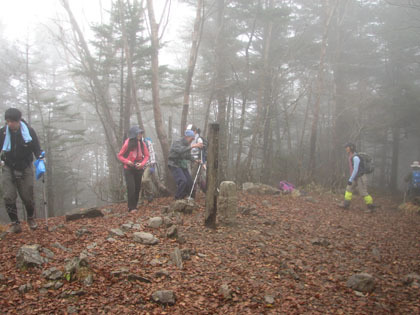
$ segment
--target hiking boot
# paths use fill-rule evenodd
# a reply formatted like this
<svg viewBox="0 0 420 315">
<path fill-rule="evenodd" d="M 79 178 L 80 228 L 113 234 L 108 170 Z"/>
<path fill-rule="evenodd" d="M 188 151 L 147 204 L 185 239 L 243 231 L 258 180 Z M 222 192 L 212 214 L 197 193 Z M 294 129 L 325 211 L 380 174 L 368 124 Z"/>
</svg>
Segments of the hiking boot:
<svg viewBox="0 0 420 315">
<path fill-rule="evenodd" d="M 375 209 L 380 207 L 374 204 L 368 204 L 367 207 L 368 208 L 367 211 L 368 213 L 372 213 L 376 211 Z"/>
<path fill-rule="evenodd" d="M 339 207 L 343 209 L 349 209 L 350 205 L 350 201 L 346 200 L 345 200 L 340 204 L 338 204 L 338 208 Z"/>
<path fill-rule="evenodd" d="M 28 225 L 31 230 L 33 230 L 37 229 L 38 226 L 34 218 L 28 218 L 27 221 Z"/>
<path fill-rule="evenodd" d="M 22 229 L 19 223 L 17 222 L 13 222 L 7 231 L 9 233 L 18 233 L 22 232 Z"/>
</svg>

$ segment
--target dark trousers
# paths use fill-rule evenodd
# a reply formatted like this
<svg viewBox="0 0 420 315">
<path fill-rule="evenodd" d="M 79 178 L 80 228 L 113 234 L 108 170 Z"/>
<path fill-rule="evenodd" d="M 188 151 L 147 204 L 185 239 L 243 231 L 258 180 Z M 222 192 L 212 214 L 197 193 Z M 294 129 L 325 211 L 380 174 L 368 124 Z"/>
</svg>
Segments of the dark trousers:
<svg viewBox="0 0 420 315">
<path fill-rule="evenodd" d="M 33 180 L 34 176 L 32 166 L 30 165 L 22 171 L 14 170 L 7 166 L 3 167 L 2 181 L 3 183 L 3 197 L 5 204 L 6 209 L 8 214 L 11 221 L 18 223 L 19 221 L 18 217 L 17 212 L 16 202 L 18 193 L 22 200 L 26 210 L 28 218 L 33 218 L 35 206 L 34 207 L 33 184 Z"/>
<path fill-rule="evenodd" d="M 134 210 L 138 207 L 137 206 L 139 199 L 139 195 L 141 187 L 142 178 L 143 172 L 143 170 L 138 170 L 134 168 L 130 168 L 132 169 L 124 169 L 124 173 L 126 181 L 127 190 L 128 208 L 129 211 Z"/>
<path fill-rule="evenodd" d="M 170 166 L 170 169 L 174 178 L 177 187 L 175 195 L 175 199 L 182 199 L 188 196 L 189 195 L 192 188 L 193 182 L 190 174 L 188 170 L 183 168 Z"/>
</svg>

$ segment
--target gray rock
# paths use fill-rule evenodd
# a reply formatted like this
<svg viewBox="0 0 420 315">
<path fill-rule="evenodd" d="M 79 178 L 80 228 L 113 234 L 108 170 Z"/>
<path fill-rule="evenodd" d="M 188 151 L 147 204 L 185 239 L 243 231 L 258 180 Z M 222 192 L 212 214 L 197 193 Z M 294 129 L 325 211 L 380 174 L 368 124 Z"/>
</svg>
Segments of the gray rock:
<svg viewBox="0 0 420 315">
<path fill-rule="evenodd" d="M 170 276 L 169 272 L 167 270 L 163 269 L 160 270 L 156 272 L 155 272 L 154 276 L 158 278 L 159 277 L 164 277 L 169 278 Z"/>
<path fill-rule="evenodd" d="M 166 233 L 166 236 L 169 238 L 176 238 L 178 235 L 178 229 L 176 225 L 173 225 L 169 227 Z"/>
<path fill-rule="evenodd" d="M 168 228 L 173 225 L 173 223 L 170 217 L 166 216 L 164 217 L 163 218 L 163 224 L 166 225 L 164 226 Z"/>
<path fill-rule="evenodd" d="M 121 229 L 124 231 L 128 231 L 132 229 L 133 228 L 133 224 L 131 223 L 126 223 L 121 225 Z"/>
<path fill-rule="evenodd" d="M 1 233 L 0 234 L 0 241 L 4 239 L 4 237 L 5 239 L 8 234 L 7 232 L 3 232 Z"/>
<path fill-rule="evenodd" d="M 183 261 L 188 260 L 192 259 L 191 258 L 191 254 L 192 256 L 195 252 L 195 251 L 188 249 L 182 249 L 181 252 L 181 256 L 183 260 Z"/>
<path fill-rule="evenodd" d="M 86 276 L 83 282 L 85 284 L 83 285 L 90 286 L 93 284 L 93 276 L 94 275 L 90 274 Z"/>
<path fill-rule="evenodd" d="M 82 236 L 87 234 L 91 234 L 91 232 L 86 228 L 82 228 L 78 229 L 75 233 L 77 237 L 82 237 Z"/>
<path fill-rule="evenodd" d="M 224 284 L 220 286 L 219 290 L 219 294 L 221 294 L 222 295 L 224 299 L 231 299 L 232 297 L 232 291 L 228 285 L 226 284 Z"/>
<path fill-rule="evenodd" d="M 55 267 L 53 267 L 43 271 L 42 274 L 43 277 L 49 280 L 55 280 L 59 279 L 63 276 L 63 272 Z"/>
<path fill-rule="evenodd" d="M 262 205 L 266 207 L 270 207 L 271 205 L 269 201 L 267 200 L 263 200 L 262 203 Z"/>
<path fill-rule="evenodd" d="M 323 238 L 315 238 L 311 240 L 312 245 L 325 246 L 329 246 L 330 244 L 331 243 L 327 240 Z"/>
<path fill-rule="evenodd" d="M 116 239 L 115 239 L 111 237 L 110 237 L 106 239 L 109 243 L 113 243 L 116 242 Z"/>
<path fill-rule="evenodd" d="M 236 217 L 238 210 L 238 206 L 237 188 L 235 183 L 231 181 L 223 181 L 220 185 L 219 193 L 217 199 L 217 205 L 218 219 L 221 224 L 232 225 L 236 224 Z"/>
<path fill-rule="evenodd" d="M 141 230 L 141 225 L 137 223 L 138 224 L 133 224 L 132 228 L 135 230 Z"/>
<path fill-rule="evenodd" d="M 58 282 L 55 282 L 54 289 L 56 289 L 56 290 L 61 288 L 63 285 L 64 284 L 60 281 L 56 281 Z"/>
<path fill-rule="evenodd" d="M 72 250 L 68 248 L 64 247 L 64 246 L 57 242 L 55 243 L 54 244 L 53 242 L 52 247 L 57 248 L 63 251 L 67 252 L 71 252 Z"/>
<path fill-rule="evenodd" d="M 150 265 L 154 266 L 161 265 L 164 263 L 158 259 L 154 258 L 156 259 L 152 259 L 150 262 Z"/>
<path fill-rule="evenodd" d="M 372 249 L 372 255 L 375 259 L 377 261 L 381 261 L 381 255 L 379 250 L 375 247 L 373 248 Z"/>
<path fill-rule="evenodd" d="M 78 310 L 76 306 L 71 305 L 67 307 L 67 313 L 69 314 L 73 314 L 78 313 Z"/>
<path fill-rule="evenodd" d="M 54 281 L 50 281 L 48 282 L 42 286 L 44 287 L 42 288 L 48 289 L 53 288 L 55 286 L 55 282 Z"/>
<path fill-rule="evenodd" d="M 274 296 L 270 295 L 265 295 L 264 299 L 265 303 L 270 304 L 274 304 L 275 300 Z"/>
<path fill-rule="evenodd" d="M 0 281 L 2 281 L 6 280 L 5 276 L 2 274 L 0 274 Z"/>
<path fill-rule="evenodd" d="M 175 249 L 170 255 L 172 261 L 179 269 L 183 269 L 183 261 L 181 252 L 179 248 L 177 246 Z"/>
<path fill-rule="evenodd" d="M 33 287 L 32 287 L 31 283 L 26 283 L 28 284 L 21 285 L 18 289 L 18 290 L 21 294 L 26 293 L 31 290 L 32 290 Z"/>
<path fill-rule="evenodd" d="M 149 233 L 143 232 L 136 232 L 133 234 L 133 238 L 135 242 L 138 242 L 147 245 L 154 245 L 159 243 L 159 241 L 156 237 Z"/>
<path fill-rule="evenodd" d="M 373 276 L 369 274 L 365 273 L 358 273 L 360 274 L 355 274 L 350 277 L 346 283 L 347 287 L 348 287 L 354 290 L 367 293 L 373 292 L 375 288 L 375 281 Z"/>
<path fill-rule="evenodd" d="M 145 283 L 149 283 L 153 282 L 149 279 L 145 277 L 134 274 L 128 274 L 127 279 L 127 280 L 132 281 L 139 281 Z"/>
<path fill-rule="evenodd" d="M 163 224 L 163 219 L 160 217 L 154 217 L 149 219 L 148 224 L 149 227 L 157 229 L 158 228 Z"/>
<path fill-rule="evenodd" d="M 245 182 L 247 183 L 243 183 L 242 188 L 243 191 L 250 194 L 259 195 L 273 195 L 280 194 L 280 190 L 277 189 L 271 186 L 265 185 L 266 184 L 255 183 Z"/>
<path fill-rule="evenodd" d="M 125 234 L 121 229 L 115 228 L 113 230 L 112 228 L 109 232 L 110 236 L 116 236 L 121 237 L 125 235 Z"/>
<path fill-rule="evenodd" d="M 420 275 L 419 275 L 415 273 L 411 273 L 407 275 L 403 278 L 403 283 L 406 285 L 410 285 L 419 286 L 420 282 Z"/>
<path fill-rule="evenodd" d="M 170 205 L 169 208 L 168 212 L 178 212 L 186 214 L 191 214 L 196 207 L 196 205 L 194 201 L 192 200 L 187 200 L 183 199 L 181 200 L 177 200 Z"/>
<path fill-rule="evenodd" d="M 87 246 L 88 251 L 89 250 L 93 249 L 97 247 L 97 243 L 95 242 L 92 243 Z"/>
<path fill-rule="evenodd" d="M 128 274 L 129 270 L 125 268 L 120 268 L 122 269 L 112 271 L 110 272 L 111 276 L 115 277 L 119 277 L 123 275 Z"/>
<path fill-rule="evenodd" d="M 45 259 L 40 255 L 39 250 L 40 246 L 36 244 L 37 245 L 25 245 L 20 248 L 18 252 L 16 257 L 17 267 L 20 268 L 25 268 L 37 266 L 40 266 L 45 263 Z"/>
<path fill-rule="evenodd" d="M 42 248 L 43 255 L 44 253 L 45 255 L 45 256 L 51 259 L 54 258 L 55 255 L 54 254 L 52 251 L 46 248 Z"/>
<path fill-rule="evenodd" d="M 155 291 L 152 295 L 151 297 L 154 302 L 165 305 L 174 305 L 176 301 L 176 298 L 174 292 L 171 290 L 161 290 L 159 291 Z"/>
<path fill-rule="evenodd" d="M 91 208 L 89 209 L 75 209 L 67 212 L 65 217 L 67 222 L 68 221 L 77 220 L 85 218 L 90 218 L 103 217 L 104 215 L 100 209 L 96 208 Z"/>
<path fill-rule="evenodd" d="M 88 262 L 87 258 L 74 257 L 69 261 L 66 263 L 65 268 L 66 273 L 68 273 L 71 275 L 75 273 L 82 267 L 86 267 L 88 266 Z"/>
</svg>

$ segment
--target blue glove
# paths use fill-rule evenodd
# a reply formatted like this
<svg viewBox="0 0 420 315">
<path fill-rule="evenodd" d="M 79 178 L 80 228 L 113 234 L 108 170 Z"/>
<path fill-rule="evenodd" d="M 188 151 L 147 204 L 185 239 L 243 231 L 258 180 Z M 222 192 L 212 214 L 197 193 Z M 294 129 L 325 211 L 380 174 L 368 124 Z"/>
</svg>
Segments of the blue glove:
<svg viewBox="0 0 420 315">
<path fill-rule="evenodd" d="M 155 171 L 155 167 L 153 166 L 152 165 L 149 169 L 151 173 L 154 173 Z"/>
<path fill-rule="evenodd" d="M 348 181 L 347 185 L 351 186 L 352 184 L 352 182 L 350 181 Z"/>
</svg>

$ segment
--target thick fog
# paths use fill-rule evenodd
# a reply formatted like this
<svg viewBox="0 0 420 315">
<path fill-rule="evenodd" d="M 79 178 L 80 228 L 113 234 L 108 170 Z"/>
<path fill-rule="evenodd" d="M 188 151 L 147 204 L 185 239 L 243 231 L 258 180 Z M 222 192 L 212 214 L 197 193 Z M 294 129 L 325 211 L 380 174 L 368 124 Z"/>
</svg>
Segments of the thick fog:
<svg viewBox="0 0 420 315">
<path fill-rule="evenodd" d="M 418 39 L 420 31 L 420 1 L 342 1 L 302 0 L 290 1 L 258 0 L 98 1 L 19 1 L 0 3 L 0 106 L 3 123 L 5 109 L 12 107 L 20 108 L 25 119 L 37 132 L 46 155 L 47 166 L 46 183 L 36 182 L 37 212 L 42 213 L 42 190 L 45 185 L 50 215 L 60 215 L 69 209 L 124 201 L 125 195 L 122 167 L 116 156 L 131 125 L 140 125 L 154 141 L 159 163 L 159 179 L 167 181 L 166 164 L 171 141 L 179 137 L 190 123 L 198 126 L 206 138 L 209 123 L 220 123 L 219 180 L 229 179 L 239 184 L 248 181 L 277 185 L 281 179 L 303 186 L 315 183 L 338 191 L 346 185 L 349 170 L 344 144 L 351 141 L 374 158 L 375 170 L 368 183 L 378 193 L 402 193 L 405 188 L 404 178 L 412 162 L 420 159 L 420 48 Z"/>
</svg>

